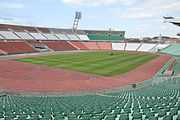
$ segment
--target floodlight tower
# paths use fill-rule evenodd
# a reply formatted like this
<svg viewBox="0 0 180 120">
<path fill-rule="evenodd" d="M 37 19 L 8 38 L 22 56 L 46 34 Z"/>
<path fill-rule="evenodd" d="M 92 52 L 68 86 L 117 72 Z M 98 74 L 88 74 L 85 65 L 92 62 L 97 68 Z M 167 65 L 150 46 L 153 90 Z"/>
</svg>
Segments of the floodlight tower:
<svg viewBox="0 0 180 120">
<path fill-rule="evenodd" d="M 112 33 L 112 29 L 110 28 L 109 27 L 108 36 L 110 38 L 108 38 L 110 41 Z"/>
<path fill-rule="evenodd" d="M 78 24 L 79 26 L 79 21 L 80 21 L 82 17 L 82 13 L 80 12 L 75 12 L 75 18 L 73 24 L 72 32 L 76 33 L 77 32 Z"/>
</svg>

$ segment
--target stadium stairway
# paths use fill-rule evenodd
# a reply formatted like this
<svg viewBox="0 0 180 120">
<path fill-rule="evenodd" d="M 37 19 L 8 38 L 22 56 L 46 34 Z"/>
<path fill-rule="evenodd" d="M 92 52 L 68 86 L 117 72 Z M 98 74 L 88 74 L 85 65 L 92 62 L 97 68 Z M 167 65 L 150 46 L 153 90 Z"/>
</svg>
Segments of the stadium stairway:
<svg viewBox="0 0 180 120">
<path fill-rule="evenodd" d="M 0 55 L 7 55 L 7 53 L 5 51 L 1 50 L 0 51 Z"/>
<path fill-rule="evenodd" d="M 78 50 L 80 50 L 80 48 L 75 45 L 70 41 L 67 41 L 69 44 Z"/>
<path fill-rule="evenodd" d="M 80 50 L 88 50 L 88 49 L 84 44 L 79 41 L 69 41 Z"/>
</svg>

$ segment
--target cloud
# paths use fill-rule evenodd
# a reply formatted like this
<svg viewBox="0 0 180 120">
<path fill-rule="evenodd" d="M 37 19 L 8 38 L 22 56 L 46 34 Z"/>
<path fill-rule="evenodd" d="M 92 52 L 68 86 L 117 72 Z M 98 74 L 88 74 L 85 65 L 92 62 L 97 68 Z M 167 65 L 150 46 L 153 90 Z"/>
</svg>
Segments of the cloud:
<svg viewBox="0 0 180 120">
<path fill-rule="evenodd" d="M 13 9 L 19 9 L 24 8 L 24 4 L 20 3 L 4 2 L 0 2 L 0 10 Z"/>
<path fill-rule="evenodd" d="M 180 10 L 180 1 L 178 0 L 170 0 L 172 1 L 166 0 L 61 0 L 66 4 L 68 4 L 76 6 L 97 6 L 102 8 L 102 6 L 108 6 L 112 8 L 115 8 L 113 12 L 112 10 L 112 15 L 116 15 L 122 19 L 149 19 L 154 17 L 155 18 L 166 15 L 169 13 L 175 12 L 179 12 Z M 103 12 L 102 14 L 104 14 Z"/>
<path fill-rule="evenodd" d="M 3 23 L 8 24 L 21 24 L 19 25 L 25 24 L 23 25 L 29 24 L 25 19 L 16 17 L 0 17 L 0 23 L 5 24 Z"/>
<path fill-rule="evenodd" d="M 117 4 L 126 5 L 130 5 L 134 3 L 136 1 L 134 0 L 62 0 L 65 4 L 80 5 L 94 6 L 107 5 L 113 5 Z"/>
<path fill-rule="evenodd" d="M 163 6 L 162 8 L 167 10 L 174 11 L 180 11 L 180 6 L 179 8 L 180 4 L 180 1 L 176 2 L 173 2 L 169 4 Z"/>
<path fill-rule="evenodd" d="M 153 18 L 153 14 L 149 13 L 139 12 L 135 13 L 137 12 L 127 12 L 119 16 L 124 19 L 148 19 Z M 128 15 L 127 16 L 127 14 L 128 14 Z"/>
<path fill-rule="evenodd" d="M 113 11 L 116 13 L 113 13 L 117 15 L 121 18 L 128 19 L 153 19 L 161 17 L 165 15 L 177 12 L 180 12 L 180 2 L 176 0 L 169 1 L 167 0 L 144 0 L 143 2 L 139 2 L 142 0 L 138 0 L 137 4 L 135 5 L 133 5 L 129 7 L 122 12 L 117 11 L 119 10 Z"/>
</svg>

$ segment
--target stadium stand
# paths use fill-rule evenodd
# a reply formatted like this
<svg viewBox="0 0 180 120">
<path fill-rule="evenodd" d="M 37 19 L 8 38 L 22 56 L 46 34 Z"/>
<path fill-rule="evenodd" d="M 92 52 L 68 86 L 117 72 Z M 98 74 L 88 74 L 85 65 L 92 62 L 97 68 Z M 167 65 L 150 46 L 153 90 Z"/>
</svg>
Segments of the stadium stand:
<svg viewBox="0 0 180 120">
<path fill-rule="evenodd" d="M 161 50 L 162 53 L 165 53 L 178 56 L 180 55 L 180 44 L 173 44 Z"/>
<path fill-rule="evenodd" d="M 84 44 L 79 41 L 69 41 L 80 50 L 88 50 L 88 49 Z"/>
<path fill-rule="evenodd" d="M 37 40 L 47 40 L 46 36 L 45 38 L 41 33 L 29 33 Z"/>
<path fill-rule="evenodd" d="M 157 48 L 159 44 L 156 44 L 152 49 L 151 48 L 149 52 L 153 52 L 151 53 L 155 52 L 153 53 L 158 52 L 158 48 Z"/>
<path fill-rule="evenodd" d="M 136 43 L 127 43 L 126 47 L 126 51 L 137 51 L 137 50 L 141 45 L 142 44 Z"/>
<path fill-rule="evenodd" d="M 20 31 L 23 31 L 23 28 L 19 27 L 16 25 L 12 25 L 4 24 L 0 24 L 0 30 L 3 31 L 9 31 L 9 29 Z"/>
<path fill-rule="evenodd" d="M 140 51 L 145 52 L 149 52 L 157 45 L 155 44 L 151 44 L 143 43 L 139 49 L 137 50 Z"/>
<path fill-rule="evenodd" d="M 76 34 L 66 34 L 70 41 L 71 40 L 80 40 Z"/>
<path fill-rule="evenodd" d="M 69 38 L 64 34 L 54 34 L 61 40 L 69 40 Z"/>
<path fill-rule="evenodd" d="M 6 39 L 14 40 L 12 39 L 16 40 L 14 39 L 21 39 L 12 32 L 10 31 L 0 31 L 1 36 L 2 36 Z"/>
<path fill-rule="evenodd" d="M 42 33 L 49 33 L 50 34 L 51 33 L 49 29 L 50 28 L 45 28 L 39 27 L 35 29 Z"/>
<path fill-rule="evenodd" d="M 33 48 L 40 52 L 43 52 L 54 51 L 52 50 L 49 48 L 48 47 L 48 46 L 44 44 L 40 41 L 32 40 L 28 40 L 28 42 L 32 47 L 33 45 Z"/>
<path fill-rule="evenodd" d="M 0 55 L 6 55 L 7 53 L 2 50 L 0 50 Z"/>
<path fill-rule="evenodd" d="M 156 47 L 158 51 L 165 48 L 169 46 L 169 44 L 158 44 L 158 46 Z"/>
<path fill-rule="evenodd" d="M 159 52 L 160 50 L 165 48 L 169 46 L 169 44 L 157 44 L 149 51 L 152 52 Z"/>
<path fill-rule="evenodd" d="M 0 25 L 0 55 L 9 54 L 30 53 L 37 52 L 37 49 L 41 49 L 57 51 L 84 50 L 112 50 L 152 52 L 160 51 L 162 53 L 174 55 L 175 61 L 168 61 L 163 67 L 152 79 L 146 80 L 141 83 L 130 85 L 115 90 L 86 93 L 73 96 L 73 93 L 64 96 L 56 94 L 47 96 L 47 93 L 33 95 L 24 93 L 20 94 L 11 93 L 0 91 L 0 120 L 180 120 L 180 57 L 180 44 L 159 44 L 137 43 L 116 43 L 125 38 L 118 34 L 106 34 L 108 33 L 97 34 L 89 33 L 88 36 L 84 34 L 70 34 L 68 30 L 59 30 L 59 32 L 51 32 L 51 30 L 47 28 L 39 28 L 25 26 L 5 25 Z M 172 65 L 173 72 L 174 76 L 165 76 L 166 70 Z M 26 75 L 26 74 L 16 72 L 16 66 L 13 70 L 5 72 L 11 72 Z M 96 80 L 95 76 L 92 80 Z M 32 67 L 28 67 L 29 70 Z M 7 80 L 9 80 L 7 76 Z"/>
<path fill-rule="evenodd" d="M 21 27 L 25 30 L 24 31 L 33 33 L 37 33 L 38 32 L 36 28 L 35 27 L 31 27 L 27 26 L 29 27 L 26 26 Z"/>
<path fill-rule="evenodd" d="M 79 36 L 80 40 L 86 40 L 84 41 L 89 40 L 88 36 L 86 35 L 79 35 L 78 33 L 78 38 Z"/>
<path fill-rule="evenodd" d="M 0 98 L 0 119 L 10 120 L 15 119 L 24 120 L 28 119 L 33 120 L 37 119 L 44 120 L 105 120 L 180 120 L 180 103 L 179 99 L 180 95 L 180 91 L 179 87 L 180 83 L 179 78 L 168 78 L 167 80 L 163 80 L 162 83 L 151 85 L 152 80 L 144 82 L 141 88 L 120 90 L 115 92 L 101 93 L 94 95 L 66 96 L 32 96 L 14 95 L 10 95 L 2 94 Z"/>
<path fill-rule="evenodd" d="M 27 93 L 17 94 L 12 94 L 4 93 L 0 91 L 0 120 L 180 120 L 180 73 L 180 57 L 179 59 L 180 51 L 180 44 L 173 44 L 169 46 L 168 44 L 126 43 L 120 43 L 102 42 L 90 41 L 84 34 L 83 37 L 79 35 L 80 40 L 84 40 L 87 42 L 81 41 L 75 41 L 74 37 L 71 36 L 70 40 L 74 41 L 67 41 L 69 38 L 64 34 L 60 34 L 56 33 L 56 35 L 50 34 L 48 29 L 38 28 L 42 33 L 38 33 L 36 28 L 26 27 L 4 26 L 0 36 L 0 54 L 11 54 L 26 53 L 37 52 L 31 45 L 32 45 L 36 48 L 40 47 L 44 47 L 48 49 L 52 49 L 55 51 L 62 51 L 77 50 L 77 48 L 84 50 L 90 49 L 91 50 L 118 50 L 139 51 L 150 52 L 155 50 L 164 49 L 160 52 L 175 55 L 176 55 L 176 62 L 173 66 L 175 76 L 170 76 L 168 77 L 164 76 L 165 72 L 174 61 L 170 61 L 163 66 L 163 67 L 152 79 L 136 84 L 136 88 L 134 88 L 130 85 L 118 90 L 105 92 L 99 92 L 87 94 L 75 95 L 77 96 L 69 95 L 71 96 L 55 95 L 47 96 L 42 94 L 33 96 L 34 95 L 23 95 Z M 16 31 L 17 36 L 12 32 L 7 30 L 10 28 Z M 16 41 L 15 37 L 23 39 L 28 41 Z M 114 36 L 114 41 L 119 40 L 118 36 Z M 26 32 L 22 32 L 25 30 L 30 31 L 31 35 Z M 101 39 L 108 36 L 99 36 Z M 32 40 L 34 36 L 38 40 Z M 6 38 L 9 40 L 2 41 Z M 58 39 L 54 39 L 55 36 Z"/>
<path fill-rule="evenodd" d="M 43 41 L 41 42 L 49 47 L 49 48 L 54 50 L 55 51 L 65 51 L 76 50 L 78 50 L 66 41 Z"/>
<path fill-rule="evenodd" d="M 174 69 L 174 75 L 176 75 L 180 74 L 180 57 L 178 57 L 177 56 L 175 65 L 173 69 Z"/>
<path fill-rule="evenodd" d="M 90 50 L 99 50 L 100 49 L 98 45 L 97 46 L 97 42 L 94 42 L 90 41 L 88 42 L 81 42 Z"/>
<path fill-rule="evenodd" d="M 44 36 L 49 40 L 58 40 L 58 39 L 55 35 L 51 34 L 43 33 Z"/>
<path fill-rule="evenodd" d="M 26 26 L 15 25 L 5 24 L 0 24 L 0 30 L 3 31 L 10 31 L 8 30 L 19 32 L 29 31 L 30 32 L 36 32 L 38 31 L 34 28 L 36 27 Z"/>
<path fill-rule="evenodd" d="M 112 50 L 112 43 L 110 42 L 97 42 L 97 45 L 100 50 Z"/>
<path fill-rule="evenodd" d="M 0 49 L 7 53 L 8 54 L 16 54 L 25 53 L 29 53 L 36 52 L 31 46 L 22 41 L 9 41 L 7 42 L 0 42 Z"/>
<path fill-rule="evenodd" d="M 112 50 L 125 50 L 126 43 L 112 43 Z"/>
<path fill-rule="evenodd" d="M 0 37 L 1 40 L 4 39 L 4 38 L 1 34 Z"/>
<path fill-rule="evenodd" d="M 64 41 L 68 41 L 66 43 L 70 44 L 72 50 L 73 49 L 79 49 L 86 50 L 84 49 L 97 50 L 111 50 L 109 49 L 116 50 L 139 51 L 150 52 L 156 52 L 160 50 L 169 46 L 168 44 L 153 44 L 141 43 L 143 44 L 137 43 L 118 43 L 119 41 L 124 39 L 124 36 L 125 32 L 123 31 L 106 31 L 86 30 L 78 30 L 76 34 L 72 33 L 71 29 L 62 29 L 50 28 L 40 27 L 26 26 L 14 25 L 0 24 L 0 40 L 9 41 L 13 41 L 11 40 L 25 42 L 26 44 L 30 43 L 33 47 L 39 49 L 38 51 L 45 50 L 45 51 L 49 50 L 53 50 L 50 48 L 53 48 L 58 51 L 62 49 L 63 51 L 63 48 L 58 45 L 61 43 L 56 41 L 61 40 L 62 40 L 64 45 Z M 37 42 L 37 41 L 43 41 L 38 43 Z M 81 43 L 77 41 L 81 41 L 83 43 Z M 55 44 L 55 42 L 57 42 L 57 46 Z M 59 50 L 58 47 L 56 47 L 59 46 Z M 71 42 L 74 41 L 76 42 Z M 50 46 L 52 47 L 47 47 Z M 69 48 L 64 48 L 67 49 Z"/>
<path fill-rule="evenodd" d="M 108 41 L 117 41 L 117 42 L 121 40 L 124 40 L 124 37 L 118 34 L 109 34 L 105 33 L 107 34 L 88 34 L 89 39 L 91 40 L 95 40 Z"/>
<path fill-rule="evenodd" d="M 31 35 L 26 32 L 15 32 L 20 38 L 26 40 L 30 40 L 34 39 Z"/>
</svg>

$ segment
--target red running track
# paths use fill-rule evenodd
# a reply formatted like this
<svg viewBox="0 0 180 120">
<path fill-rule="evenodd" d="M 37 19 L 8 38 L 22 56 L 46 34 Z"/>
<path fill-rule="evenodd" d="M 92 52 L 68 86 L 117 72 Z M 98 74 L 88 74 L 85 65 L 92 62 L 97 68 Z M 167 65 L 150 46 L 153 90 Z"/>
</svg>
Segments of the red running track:
<svg viewBox="0 0 180 120">
<path fill-rule="evenodd" d="M 69 92 L 90 91 L 94 91 L 106 89 L 110 89 L 123 86 L 126 85 L 143 81 L 148 79 L 155 75 L 155 73 L 159 71 L 159 70 L 167 61 L 171 59 L 171 57 L 167 55 L 163 55 L 159 57 L 125 74 L 119 76 L 109 77 L 105 77 L 87 74 L 74 71 L 59 69 L 50 68 L 45 66 L 39 65 L 35 65 L 28 63 L 17 62 L 12 60 L 0 61 L 0 89 L 6 90 L 14 92 L 16 91 L 21 92 Z"/>
</svg>

